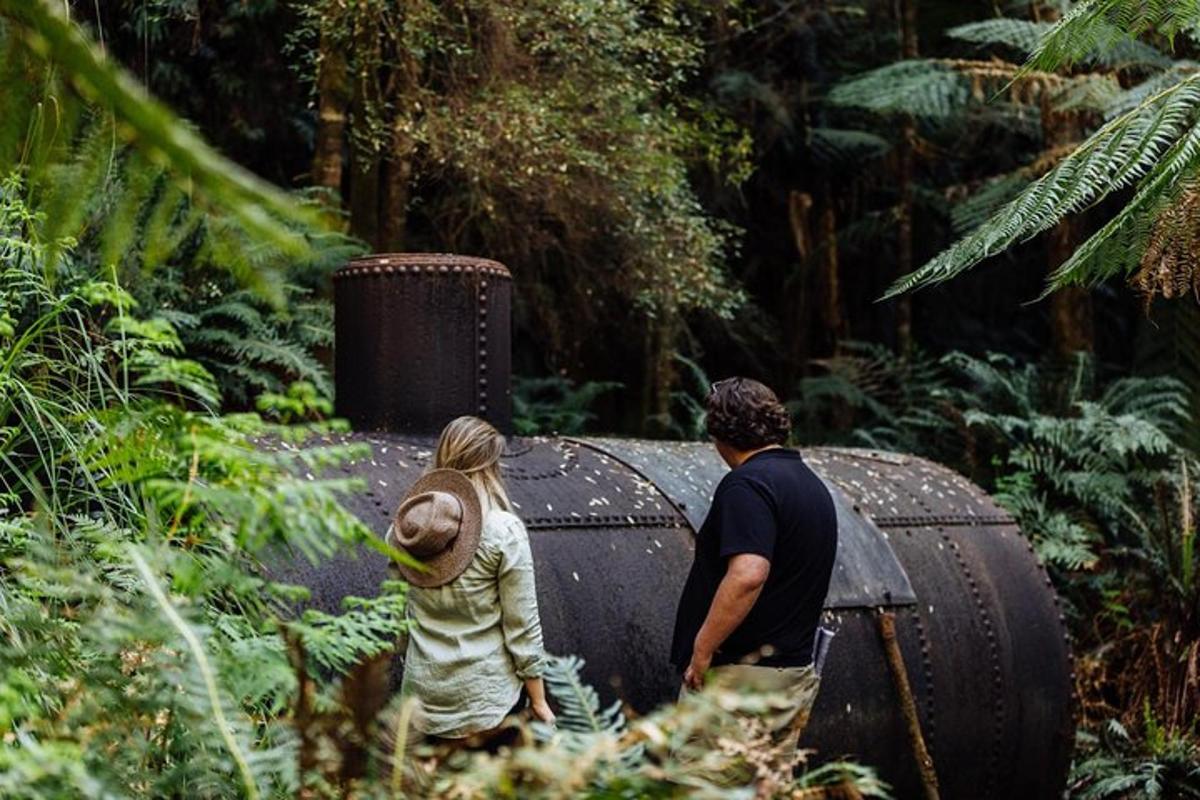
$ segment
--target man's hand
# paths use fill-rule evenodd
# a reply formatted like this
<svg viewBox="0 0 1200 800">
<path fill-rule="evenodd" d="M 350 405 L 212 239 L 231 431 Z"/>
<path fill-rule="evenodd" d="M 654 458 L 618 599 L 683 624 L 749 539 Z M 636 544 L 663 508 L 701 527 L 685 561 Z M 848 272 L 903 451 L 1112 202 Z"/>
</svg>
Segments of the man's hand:
<svg viewBox="0 0 1200 800">
<path fill-rule="evenodd" d="M 770 561 L 765 557 L 755 554 L 738 554 L 731 558 L 725 575 L 720 583 L 705 620 L 695 639 L 691 661 L 684 674 L 684 683 L 686 687 L 697 690 L 702 688 L 705 674 L 710 667 L 713 654 L 745 618 L 757 600 L 770 571 Z"/>
<path fill-rule="evenodd" d="M 694 649 L 692 657 L 683 677 L 685 687 L 697 692 L 703 688 L 704 678 L 711 664 L 712 654 L 702 653 L 699 649 Z"/>
</svg>

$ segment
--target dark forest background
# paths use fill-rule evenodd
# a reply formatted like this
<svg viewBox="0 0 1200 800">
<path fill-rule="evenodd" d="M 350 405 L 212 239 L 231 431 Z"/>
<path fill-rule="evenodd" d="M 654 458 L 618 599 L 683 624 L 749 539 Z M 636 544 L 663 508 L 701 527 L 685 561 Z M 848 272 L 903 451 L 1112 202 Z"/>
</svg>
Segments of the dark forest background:
<svg viewBox="0 0 1200 800">
<path fill-rule="evenodd" d="M 682 413 L 670 397 L 688 386 L 689 359 L 714 378 L 738 372 L 760 377 L 788 397 L 847 341 L 877 342 L 896 352 L 1003 352 L 1026 362 L 1085 351 L 1112 372 L 1169 372 L 1172 360 L 1149 343 L 1175 311 L 1152 309 L 1120 285 L 1066 290 L 1039 301 L 1046 276 L 1095 224 L 1086 213 L 1058 235 L 1023 244 L 955 282 L 879 303 L 886 286 L 956 240 L 955 208 L 977 191 L 1085 133 L 1086 114 L 1052 114 L 1036 96 L 1022 109 L 1003 101 L 932 119 L 897 113 L 873 115 L 829 103 L 830 89 L 845 79 L 905 57 L 1014 59 L 1014 47 L 963 41 L 946 33 L 958 25 L 1000 18 L 1045 22 L 1058 18 L 1057 4 L 917 0 L 685 4 L 589 35 L 612 41 L 582 42 L 578 31 L 553 30 L 571 11 L 531 3 L 512 15 L 463 3 L 461 25 L 418 2 L 409 9 L 421 28 L 413 33 L 403 22 L 405 4 L 228 2 L 164 0 L 78 7 L 111 52 L 226 154 L 283 187 L 323 186 L 338 192 L 348 230 L 376 251 L 451 251 L 495 257 L 510 266 L 518 284 L 516 369 L 524 375 L 561 375 L 576 383 L 616 380 L 625 388 L 599 397 L 600 428 L 663 434 L 665 416 Z M 614 218 L 654 181 L 671 183 L 674 200 L 640 215 L 672 226 L 681 259 L 697 258 L 706 287 L 670 277 L 671 242 L 646 242 Z M 545 46 L 556 55 L 592 45 L 564 70 L 534 62 L 514 37 L 533 37 L 539 23 L 553 31 Z M 617 174 L 644 144 L 670 163 L 625 181 Z M 618 99 L 596 88 L 607 81 L 651 84 Z M 504 128 L 507 147 L 470 142 L 470 133 Z M 635 139 L 620 128 L 640 113 L 656 116 Z M 400 55 L 409 38 L 425 36 L 421 54 Z M 634 62 L 638 46 L 659 53 L 657 63 Z M 660 298 L 640 284 L 665 276 Z M 555 182 L 556 158 L 576 181 Z M 593 165 L 601 141 L 617 149 Z M 553 112 L 537 103 L 546 97 L 565 101 Z M 400 136 L 390 113 L 404 120 L 410 131 Z M 616 52 L 602 48 L 625 36 Z M 460 64 L 445 60 L 458 47 Z"/>
<path fill-rule="evenodd" d="M 498 258 L 516 280 L 514 414 L 518 434 L 601 432 L 704 439 L 703 399 L 712 380 L 737 373 L 765 380 L 790 402 L 796 444 L 870 447 L 935 459 L 973 480 L 1015 517 L 1058 593 L 1073 642 L 1077 746 L 1066 793 L 1084 800 L 1200 797 L 1200 572 L 1194 497 L 1200 434 L 1200 0 L 771 0 L 764 2 L 689 0 L 0 0 L 0 736 L 0 796 L 394 796 L 411 780 L 426 793 L 563 797 L 564 773 L 599 793 L 678 798 L 708 779 L 681 761 L 669 738 L 631 743 L 621 709 L 602 710 L 573 659 L 556 660 L 549 678 L 573 737 L 492 759 L 465 761 L 367 746 L 379 731 L 405 729 L 403 704 L 391 698 L 384 666 L 405 624 L 404 584 L 386 581 L 375 598 L 351 598 L 341 614 L 293 613 L 306 589 L 271 582 L 259 559 L 288 546 L 314 561 L 383 544 L 340 501 L 363 487 L 330 468 L 371 456 L 334 413 L 332 273 L 364 252 L 441 251 Z M 789 762 L 767 776 L 770 796 L 887 797 L 871 766 L 838 762 L 793 775 Z M 724 721 L 717 697 L 658 710 L 648 721 L 683 741 Z M 756 746 L 732 734 L 720 769 L 745 784 Z"/>
</svg>

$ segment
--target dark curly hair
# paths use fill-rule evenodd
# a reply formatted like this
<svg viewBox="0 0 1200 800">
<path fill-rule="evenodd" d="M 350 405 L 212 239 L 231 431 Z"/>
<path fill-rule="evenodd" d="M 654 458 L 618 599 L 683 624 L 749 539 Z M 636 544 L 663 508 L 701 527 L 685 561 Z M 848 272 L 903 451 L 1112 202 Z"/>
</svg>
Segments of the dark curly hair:
<svg viewBox="0 0 1200 800">
<path fill-rule="evenodd" d="M 713 384 L 706 401 L 706 426 L 710 436 L 741 451 L 752 451 L 771 445 L 785 444 L 791 432 L 791 417 L 774 392 L 762 383 L 748 378 L 734 377 Z"/>
</svg>

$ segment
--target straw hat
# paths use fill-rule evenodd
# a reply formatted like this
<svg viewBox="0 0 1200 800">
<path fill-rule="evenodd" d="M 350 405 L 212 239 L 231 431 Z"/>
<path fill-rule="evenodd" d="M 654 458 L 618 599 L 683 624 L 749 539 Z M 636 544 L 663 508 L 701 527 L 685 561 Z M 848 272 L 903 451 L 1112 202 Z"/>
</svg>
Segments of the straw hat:
<svg viewBox="0 0 1200 800">
<path fill-rule="evenodd" d="M 480 541 L 482 521 L 480 502 L 474 486 L 462 472 L 450 469 L 435 469 L 421 476 L 408 491 L 397 511 L 387 537 L 388 543 L 424 564 L 424 570 L 401 563 L 395 565 L 405 580 L 417 587 L 429 588 L 445 585 L 461 575 L 472 559 Z"/>
</svg>

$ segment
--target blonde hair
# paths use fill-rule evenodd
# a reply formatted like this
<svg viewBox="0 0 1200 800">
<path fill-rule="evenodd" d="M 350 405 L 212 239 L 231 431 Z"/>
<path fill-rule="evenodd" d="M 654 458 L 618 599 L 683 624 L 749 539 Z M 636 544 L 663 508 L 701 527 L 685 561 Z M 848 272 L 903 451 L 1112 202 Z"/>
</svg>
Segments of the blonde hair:
<svg viewBox="0 0 1200 800">
<path fill-rule="evenodd" d="M 504 487 L 500 472 L 500 459 L 505 447 L 505 438 L 489 423 L 475 416 L 461 416 L 448 423 L 440 434 L 434 460 L 434 468 L 454 469 L 465 474 L 475 486 L 485 510 L 491 508 L 512 511 L 512 504 Z"/>
</svg>

